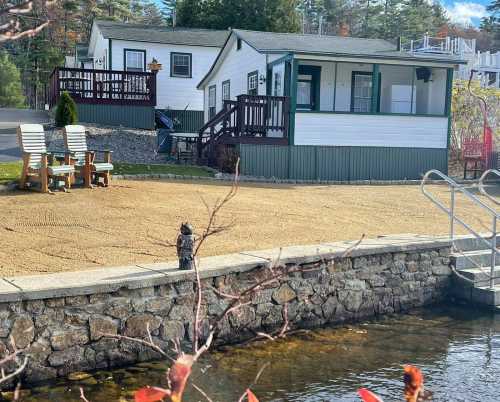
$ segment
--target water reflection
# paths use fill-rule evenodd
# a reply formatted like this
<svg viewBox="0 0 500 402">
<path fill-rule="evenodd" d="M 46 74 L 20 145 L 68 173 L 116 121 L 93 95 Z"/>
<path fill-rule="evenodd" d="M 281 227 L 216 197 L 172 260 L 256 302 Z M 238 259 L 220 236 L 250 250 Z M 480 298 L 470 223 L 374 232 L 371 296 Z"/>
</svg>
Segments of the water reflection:
<svg viewBox="0 0 500 402">
<path fill-rule="evenodd" d="M 234 347 L 208 355 L 193 374 L 193 381 L 200 386 L 216 401 L 235 401 L 254 378 L 260 367 L 267 362 L 271 363 L 253 389 L 262 401 L 359 401 L 355 391 L 361 386 L 367 387 L 384 397 L 385 401 L 402 401 L 402 364 L 411 363 L 421 367 L 426 378 L 426 387 L 434 391 L 436 401 L 499 401 L 496 380 L 500 377 L 500 319 L 493 314 L 458 308 L 446 307 L 419 311 L 407 315 L 388 317 L 348 327 L 323 329 L 299 334 L 277 342 L 256 343 L 243 347 Z M 94 402 L 108 402 L 130 397 L 139 386 L 164 384 L 165 363 L 142 363 L 131 368 L 100 372 L 79 382 L 61 381 L 31 390 L 24 401 L 79 401 L 78 386 L 83 386 L 89 399 Z M 204 400 L 191 388 L 186 396 L 187 401 Z"/>
</svg>

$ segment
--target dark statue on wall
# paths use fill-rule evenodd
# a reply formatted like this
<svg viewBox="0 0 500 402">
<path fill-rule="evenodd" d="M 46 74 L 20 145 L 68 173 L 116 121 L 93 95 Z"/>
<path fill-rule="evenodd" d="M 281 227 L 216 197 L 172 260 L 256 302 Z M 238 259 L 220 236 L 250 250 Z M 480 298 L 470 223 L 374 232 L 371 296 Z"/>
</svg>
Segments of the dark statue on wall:
<svg viewBox="0 0 500 402">
<path fill-rule="evenodd" d="M 194 253 L 195 237 L 192 226 L 187 222 L 181 224 L 180 233 L 177 239 L 177 253 L 179 260 L 179 270 L 189 270 L 194 269 Z"/>
</svg>

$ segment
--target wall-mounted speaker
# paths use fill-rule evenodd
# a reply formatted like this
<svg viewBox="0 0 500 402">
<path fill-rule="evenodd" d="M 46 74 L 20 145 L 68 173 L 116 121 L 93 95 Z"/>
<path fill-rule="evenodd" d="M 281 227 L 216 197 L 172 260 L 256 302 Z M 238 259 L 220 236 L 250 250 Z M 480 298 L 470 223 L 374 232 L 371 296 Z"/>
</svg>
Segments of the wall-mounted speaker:
<svg viewBox="0 0 500 402">
<path fill-rule="evenodd" d="M 431 76 L 431 69 L 427 67 L 420 67 L 416 69 L 416 74 L 417 80 L 424 80 L 422 81 L 427 82 L 430 80 Z"/>
</svg>

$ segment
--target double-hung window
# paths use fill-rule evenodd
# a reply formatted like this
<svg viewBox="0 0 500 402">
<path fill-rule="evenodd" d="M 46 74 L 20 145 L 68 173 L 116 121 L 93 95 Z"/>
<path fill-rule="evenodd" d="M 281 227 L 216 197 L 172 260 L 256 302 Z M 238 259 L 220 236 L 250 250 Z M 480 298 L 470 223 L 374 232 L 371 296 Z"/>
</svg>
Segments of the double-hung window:
<svg viewBox="0 0 500 402">
<path fill-rule="evenodd" d="M 227 80 L 222 82 L 222 102 L 224 103 L 225 100 L 230 100 L 230 80 Z"/>
<path fill-rule="evenodd" d="M 247 94 L 250 95 L 258 95 L 258 71 L 255 71 L 248 74 L 247 83 Z"/>
<path fill-rule="evenodd" d="M 140 72 L 145 71 L 145 67 L 146 51 L 142 50 L 124 49 L 124 57 L 125 71 Z"/>
<path fill-rule="evenodd" d="M 171 77 L 192 78 L 192 55 L 189 53 L 178 53 L 172 52 L 171 55 Z"/>
<path fill-rule="evenodd" d="M 213 118 L 215 116 L 216 112 L 216 87 L 217 86 L 213 85 L 208 88 L 208 103 L 209 119 Z"/>
</svg>

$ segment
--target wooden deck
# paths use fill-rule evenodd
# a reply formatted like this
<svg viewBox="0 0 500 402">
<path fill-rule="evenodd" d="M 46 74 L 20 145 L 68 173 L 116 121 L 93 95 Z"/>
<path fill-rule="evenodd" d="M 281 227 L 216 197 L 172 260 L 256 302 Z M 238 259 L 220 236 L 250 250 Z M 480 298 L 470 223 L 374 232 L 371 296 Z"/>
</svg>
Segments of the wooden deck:
<svg viewBox="0 0 500 402">
<path fill-rule="evenodd" d="M 201 163 L 215 164 L 216 155 L 221 147 L 228 146 L 233 147 L 238 144 L 288 145 L 289 139 L 290 101 L 289 97 L 275 96 L 239 95 L 236 100 L 225 100 L 222 109 L 199 130 L 198 157 Z"/>
<path fill-rule="evenodd" d="M 52 108 L 56 103 L 63 91 L 68 91 L 76 103 L 97 104 L 133 105 L 138 106 L 156 106 L 156 74 L 147 72 L 133 72 L 109 70 L 66 68 L 59 67 L 54 69 L 50 77 L 49 98 L 49 104 Z"/>
</svg>

